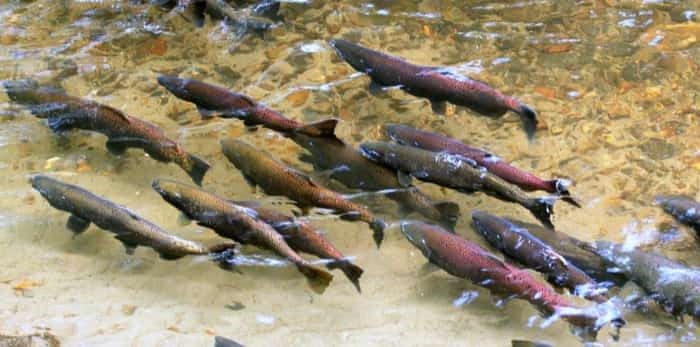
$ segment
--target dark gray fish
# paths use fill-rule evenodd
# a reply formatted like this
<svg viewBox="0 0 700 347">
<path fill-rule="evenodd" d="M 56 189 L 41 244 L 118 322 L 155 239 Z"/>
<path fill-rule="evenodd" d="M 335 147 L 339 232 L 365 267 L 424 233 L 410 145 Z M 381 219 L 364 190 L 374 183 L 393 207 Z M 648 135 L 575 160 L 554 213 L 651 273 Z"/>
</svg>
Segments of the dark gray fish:
<svg viewBox="0 0 700 347">
<path fill-rule="evenodd" d="M 163 230 L 159 227 L 137 215 L 127 208 L 104 199 L 79 187 L 61 182 L 46 176 L 38 175 L 33 177 L 31 181 L 32 185 L 54 208 L 71 213 L 66 226 L 74 233 L 79 234 L 84 232 L 92 222 L 99 227 L 115 234 L 115 238 L 122 242 L 130 255 L 137 246 L 150 247 L 159 253 L 160 257 L 167 260 L 173 260 L 189 255 L 201 255 L 233 251 L 237 245 L 233 243 L 224 243 L 208 246 L 178 237 Z"/>
<path fill-rule="evenodd" d="M 331 209 L 342 214 L 341 218 L 348 220 L 360 220 L 368 224 L 373 231 L 373 237 L 378 248 L 383 238 L 383 231 L 386 225 L 382 220 L 377 218 L 366 208 L 345 198 L 338 193 L 316 184 L 306 175 L 294 169 L 281 164 L 266 153 L 257 149 L 246 143 L 238 140 L 223 140 L 221 143 L 224 154 L 231 163 L 242 172 L 249 184 L 260 186 L 265 193 L 272 195 L 286 196 L 295 202 L 304 212 L 313 206 Z"/>
<path fill-rule="evenodd" d="M 661 304 L 669 312 L 677 317 L 687 314 L 700 319 L 700 269 L 689 267 L 681 263 L 659 255 L 638 250 L 625 250 L 622 244 L 616 244 L 606 241 L 597 241 L 596 246 L 600 255 L 613 264 L 633 281 L 641 287 L 655 300 Z"/>
<path fill-rule="evenodd" d="M 552 347 L 552 345 L 546 343 L 524 340 L 512 340 L 512 347 Z"/>
<path fill-rule="evenodd" d="M 409 127 L 404 125 L 389 124 L 384 126 L 387 135 L 395 142 L 436 152 L 447 152 L 463 156 L 475 161 L 479 165 L 508 182 L 516 185 L 526 191 L 533 191 L 540 190 L 561 195 L 561 199 L 577 207 L 581 207 L 577 201 L 572 197 L 568 189 L 571 182 L 564 179 L 555 179 L 545 180 L 517 167 L 511 165 L 493 154 L 481 149 L 473 147 L 456 140 L 438 134 Z"/>
<path fill-rule="evenodd" d="M 700 203 L 688 196 L 678 195 L 671 195 L 667 196 L 659 196 L 656 198 L 656 202 L 661 205 L 664 211 L 678 220 L 678 221 L 694 228 L 697 233 L 700 233 Z"/>
<path fill-rule="evenodd" d="M 237 205 L 228 200 L 196 187 L 165 179 L 155 179 L 152 186 L 162 197 L 166 201 L 180 210 L 189 218 L 196 221 L 201 225 L 211 229 L 221 236 L 229 238 L 243 244 L 251 244 L 261 248 L 271 250 L 293 263 L 302 274 L 306 277 L 311 288 L 319 294 L 323 293 L 330 283 L 333 277 L 330 273 L 324 270 L 314 267 L 289 246 L 284 237 L 271 226 L 258 218 L 257 212 L 250 208 Z"/>
<path fill-rule="evenodd" d="M 552 248 L 531 234 L 525 229 L 517 226 L 506 219 L 478 211 L 472 211 L 472 220 L 476 230 L 481 235 L 494 247 L 526 267 L 533 269 L 546 275 L 549 282 L 556 286 L 566 288 L 572 293 L 600 303 L 610 299 L 597 288 L 597 283 L 581 270 L 569 262 Z"/>
<path fill-rule="evenodd" d="M 338 181 L 348 188 L 374 191 L 387 190 L 393 190 L 386 193 L 387 197 L 396 201 L 404 212 L 416 211 L 425 217 L 438 222 L 450 229 L 454 227 L 460 214 L 459 207 L 456 203 L 448 201 L 435 201 L 415 187 L 403 184 L 398 180 L 396 172 L 363 157 L 357 149 L 336 138 L 307 136 L 303 134 L 293 134 L 290 138 L 309 152 L 311 156 L 303 156 L 302 160 L 310 162 L 316 170 L 330 172 L 330 177 Z"/>
<path fill-rule="evenodd" d="M 203 178 L 210 166 L 206 161 L 185 151 L 183 147 L 167 137 L 161 129 L 150 123 L 128 115 L 114 108 L 88 100 L 66 95 L 62 92 L 51 88 L 41 88 L 35 83 L 31 81 L 5 81 L 3 84 L 9 96 L 13 101 L 27 106 L 34 115 L 48 120 L 48 125 L 55 133 L 61 133 L 73 129 L 81 129 L 94 131 L 107 135 L 106 148 L 115 155 L 123 154 L 128 148 L 141 148 L 154 159 L 163 162 L 174 162 L 189 174 L 195 183 L 201 184 Z"/>
<path fill-rule="evenodd" d="M 384 142 L 371 142 L 361 144 L 361 154 L 367 158 L 399 171 L 400 175 L 409 175 L 424 181 L 430 182 L 466 193 L 480 191 L 505 201 L 517 203 L 530 211 L 544 225 L 553 228 L 551 217 L 553 213 L 553 200 L 548 198 L 532 198 L 519 188 L 490 173 L 486 170 L 477 166 L 475 162 L 458 155 L 442 152 L 433 152 L 414 147 Z"/>
<path fill-rule="evenodd" d="M 627 278 L 624 274 L 607 271 L 613 265 L 598 255 L 594 246 L 587 242 L 575 238 L 568 235 L 564 232 L 553 232 L 552 230 L 533 223 L 527 223 L 519 221 L 509 220 L 512 223 L 527 230 L 533 235 L 552 248 L 569 262 L 583 271 L 598 282 L 610 282 L 621 287 L 627 282 Z"/>
</svg>

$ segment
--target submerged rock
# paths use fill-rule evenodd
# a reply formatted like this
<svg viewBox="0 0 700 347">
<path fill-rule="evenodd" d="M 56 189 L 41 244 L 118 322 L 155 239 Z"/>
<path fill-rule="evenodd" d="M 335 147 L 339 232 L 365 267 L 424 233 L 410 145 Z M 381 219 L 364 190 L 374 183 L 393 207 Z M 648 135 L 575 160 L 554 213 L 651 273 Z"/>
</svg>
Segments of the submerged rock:
<svg viewBox="0 0 700 347">
<path fill-rule="evenodd" d="M 47 332 L 39 333 L 28 335 L 13 336 L 9 335 L 0 335 L 0 347 L 57 347 L 61 346 L 60 341 L 53 335 Z"/>
</svg>

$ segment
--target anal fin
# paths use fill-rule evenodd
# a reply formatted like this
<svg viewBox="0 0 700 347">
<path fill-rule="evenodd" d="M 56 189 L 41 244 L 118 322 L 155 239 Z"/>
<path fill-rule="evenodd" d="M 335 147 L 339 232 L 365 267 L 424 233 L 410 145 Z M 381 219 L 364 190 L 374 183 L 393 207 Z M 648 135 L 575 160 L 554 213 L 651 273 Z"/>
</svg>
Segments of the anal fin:
<svg viewBox="0 0 700 347">
<path fill-rule="evenodd" d="M 105 145 L 107 149 L 111 154 L 119 156 L 120 155 L 124 154 L 128 148 L 128 146 L 123 142 L 110 139 L 106 141 Z"/>
<path fill-rule="evenodd" d="M 437 114 L 443 116 L 447 114 L 447 103 L 444 101 L 435 101 L 431 100 L 430 102 L 432 111 Z"/>
</svg>

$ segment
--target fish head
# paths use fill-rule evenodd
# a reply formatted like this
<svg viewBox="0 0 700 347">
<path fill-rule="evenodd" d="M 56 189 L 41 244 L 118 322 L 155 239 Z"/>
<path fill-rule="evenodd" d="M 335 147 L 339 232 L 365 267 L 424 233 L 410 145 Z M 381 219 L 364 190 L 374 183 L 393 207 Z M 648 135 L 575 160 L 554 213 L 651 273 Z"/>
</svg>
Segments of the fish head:
<svg viewBox="0 0 700 347">
<path fill-rule="evenodd" d="M 226 157 L 237 167 L 239 167 L 245 163 L 253 160 L 261 154 L 261 152 L 257 151 L 254 147 L 242 141 L 234 139 L 227 139 L 220 142 L 223 151 Z"/>
<path fill-rule="evenodd" d="M 400 231 L 406 238 L 409 242 L 421 251 L 426 258 L 430 258 L 430 254 L 432 253 L 432 250 L 427 239 L 428 235 L 427 234 L 431 232 L 431 226 L 425 223 L 416 221 L 403 221 L 400 225 Z"/>
<path fill-rule="evenodd" d="M 186 187 L 186 185 L 172 180 L 166 179 L 161 179 L 157 178 L 153 180 L 152 186 L 155 191 L 160 194 L 162 198 L 173 205 L 177 207 L 184 206 L 186 200 L 182 190 Z"/>
<path fill-rule="evenodd" d="M 57 181 L 47 176 L 41 175 L 36 175 L 31 178 L 31 183 L 33 188 L 39 192 L 44 197 L 48 198 L 51 193 L 55 190 Z"/>
<path fill-rule="evenodd" d="M 386 133 L 391 140 L 399 144 L 406 145 L 408 142 L 406 138 L 406 133 L 410 128 L 404 125 L 396 124 L 388 124 L 383 126 Z"/>
<path fill-rule="evenodd" d="M 497 248 L 504 248 L 504 243 L 503 232 L 509 227 L 504 219 L 497 216 L 475 210 L 472 213 L 472 221 L 476 231 L 480 234 L 492 245 Z"/>
<path fill-rule="evenodd" d="M 187 95 L 187 80 L 174 76 L 162 75 L 157 77 L 157 80 L 159 84 L 178 97 L 185 99 Z"/>
<path fill-rule="evenodd" d="M 361 155 L 370 160 L 375 161 L 381 161 L 386 155 L 389 149 L 390 144 L 385 142 L 369 142 L 360 144 L 360 151 Z"/>
</svg>

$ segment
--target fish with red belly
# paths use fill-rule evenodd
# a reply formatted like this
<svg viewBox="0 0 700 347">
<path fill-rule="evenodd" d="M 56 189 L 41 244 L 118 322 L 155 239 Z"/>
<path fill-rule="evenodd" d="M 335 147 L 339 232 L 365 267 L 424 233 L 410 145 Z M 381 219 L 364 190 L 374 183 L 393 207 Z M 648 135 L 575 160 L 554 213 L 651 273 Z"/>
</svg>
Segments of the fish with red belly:
<svg viewBox="0 0 700 347">
<path fill-rule="evenodd" d="M 473 160 L 480 166 L 484 167 L 490 172 L 506 181 L 516 185 L 526 191 L 536 191 L 540 190 L 561 195 L 563 200 L 577 207 L 581 207 L 576 200 L 571 197 L 568 188 L 570 181 L 563 179 L 544 180 L 532 174 L 511 165 L 493 154 L 478 148 L 470 146 L 456 140 L 430 132 L 416 129 L 405 125 L 390 124 L 384 126 L 387 135 L 394 141 L 398 143 L 436 152 L 446 152 L 460 155 Z"/>
<path fill-rule="evenodd" d="M 458 105 L 467 107 L 483 115 L 494 117 L 500 117 L 510 110 L 520 115 L 528 138 L 533 138 L 537 125 L 537 114 L 533 109 L 511 96 L 506 95 L 483 82 L 449 72 L 446 68 L 416 65 L 401 58 L 376 51 L 342 39 L 332 39 L 329 44 L 335 48 L 339 55 L 355 69 L 370 76 L 374 82 L 386 86 L 399 86 L 408 93 L 438 102 L 446 101 Z"/>
<path fill-rule="evenodd" d="M 400 229 L 409 242 L 419 249 L 430 262 L 454 276 L 467 279 L 477 285 L 485 288 L 495 295 L 522 299 L 527 301 L 545 315 L 558 315 L 565 320 L 575 326 L 583 328 L 590 334 L 594 334 L 605 322 L 598 322 L 605 319 L 575 306 L 563 297 L 554 292 L 551 288 L 537 280 L 526 271 L 510 265 L 473 243 L 439 227 L 421 222 L 402 222 Z M 624 321 L 617 317 L 612 318 L 613 325 L 623 325 Z"/>
<path fill-rule="evenodd" d="M 149 122 L 130 116 L 121 111 L 105 105 L 89 100 L 66 95 L 62 91 L 46 87 L 39 87 L 35 81 L 7 81 L 3 83 L 9 97 L 14 101 L 27 106 L 32 113 L 39 118 L 47 119 L 49 128 L 56 133 L 62 133 L 74 129 L 80 129 L 94 131 L 107 135 L 108 139 L 105 145 L 110 152 L 116 155 L 122 154 L 129 148 L 141 148 L 153 159 L 163 162 L 173 162 L 186 171 L 195 183 L 201 184 L 203 178 L 210 166 L 206 161 L 185 151 L 183 147 L 174 141 L 168 138 L 162 130 Z"/>
<path fill-rule="evenodd" d="M 158 76 L 158 83 L 167 89 L 178 98 L 195 104 L 199 112 L 205 118 L 214 115 L 224 118 L 236 118 L 244 121 L 245 126 L 254 126 L 261 125 L 273 130 L 285 133 L 297 132 L 312 136 L 333 136 L 338 120 L 333 118 L 307 124 L 301 123 L 287 117 L 261 104 L 256 102 L 246 95 L 235 93 L 223 88 L 192 79 L 184 79 L 172 76 Z"/>
</svg>

